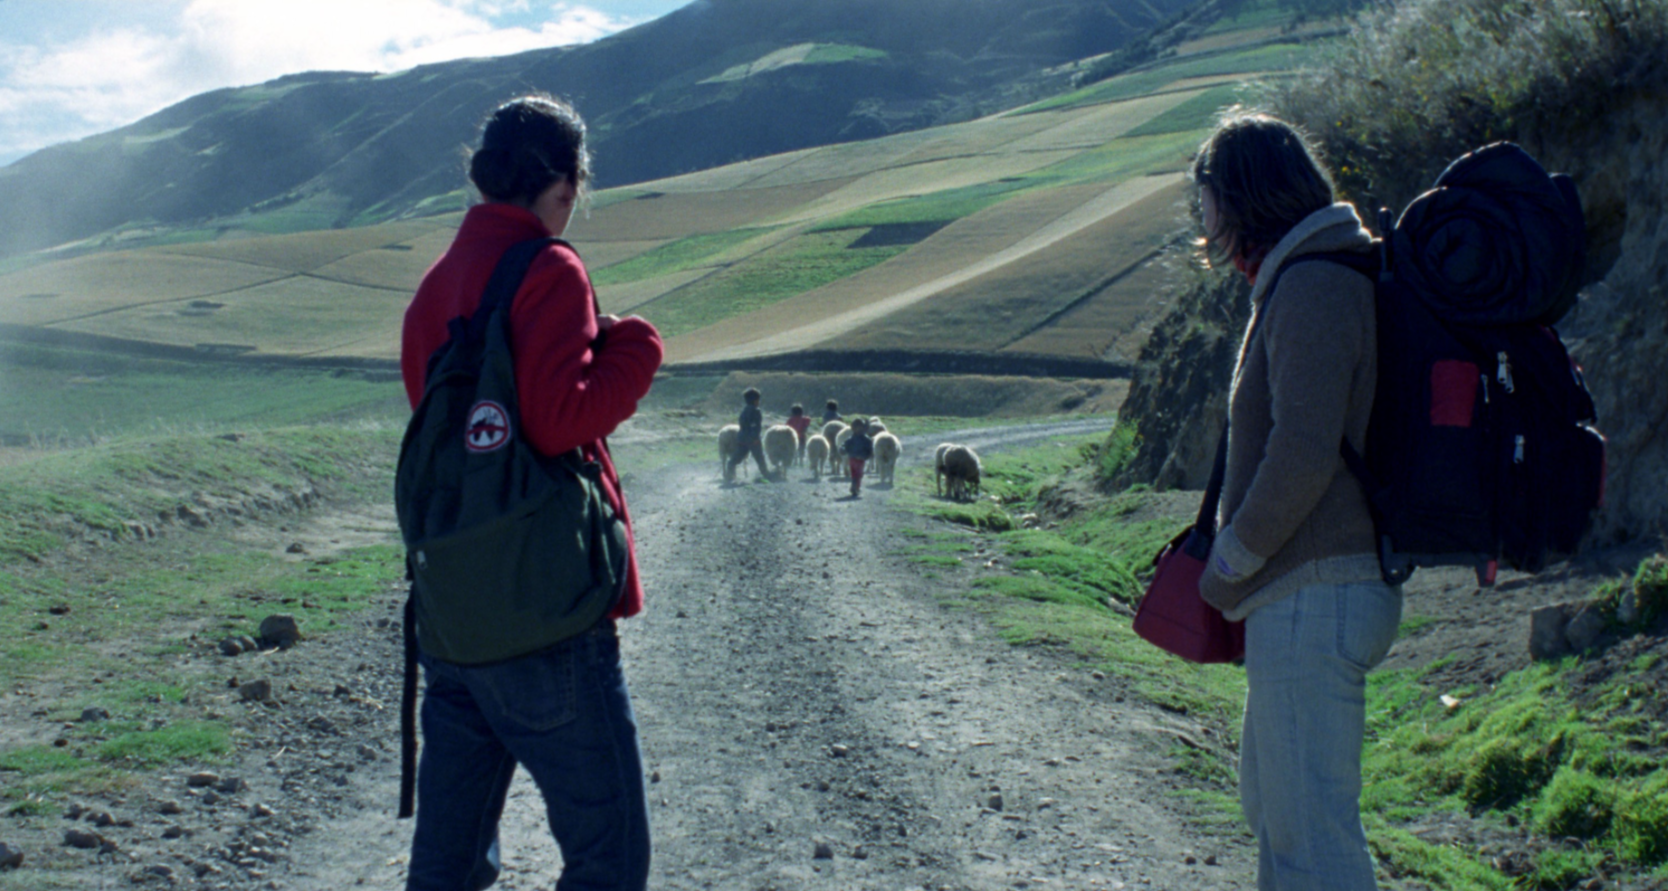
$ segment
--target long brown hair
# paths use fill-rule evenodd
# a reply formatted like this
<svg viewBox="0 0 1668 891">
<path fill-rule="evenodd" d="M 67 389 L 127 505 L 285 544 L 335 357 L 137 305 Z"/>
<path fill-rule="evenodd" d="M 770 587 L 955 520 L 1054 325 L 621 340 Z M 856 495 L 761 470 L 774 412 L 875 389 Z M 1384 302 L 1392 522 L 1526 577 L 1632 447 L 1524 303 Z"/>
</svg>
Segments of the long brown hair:
<svg viewBox="0 0 1668 891">
<path fill-rule="evenodd" d="M 1305 217 L 1335 202 L 1333 181 L 1310 143 L 1297 128 L 1268 114 L 1231 111 L 1201 146 L 1189 174 L 1201 191 L 1208 186 L 1216 203 L 1218 226 L 1195 243 L 1213 266 L 1238 258 L 1251 258 L 1270 249 Z"/>
</svg>

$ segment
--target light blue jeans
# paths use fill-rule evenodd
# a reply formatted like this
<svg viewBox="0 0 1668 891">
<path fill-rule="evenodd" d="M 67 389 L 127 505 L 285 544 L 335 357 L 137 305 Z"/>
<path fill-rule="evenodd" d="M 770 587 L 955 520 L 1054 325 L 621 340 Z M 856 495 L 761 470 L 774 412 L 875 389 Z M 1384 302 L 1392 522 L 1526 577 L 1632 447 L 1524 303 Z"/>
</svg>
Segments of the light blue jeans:
<svg viewBox="0 0 1668 891">
<path fill-rule="evenodd" d="M 1384 658 L 1396 638 L 1402 610 L 1401 590 L 1377 581 L 1309 586 L 1252 612 L 1245 622 L 1248 689 L 1240 757 L 1241 806 L 1259 845 L 1258 891 L 1365 891 L 1378 888 L 1359 812 L 1366 674 Z"/>
</svg>

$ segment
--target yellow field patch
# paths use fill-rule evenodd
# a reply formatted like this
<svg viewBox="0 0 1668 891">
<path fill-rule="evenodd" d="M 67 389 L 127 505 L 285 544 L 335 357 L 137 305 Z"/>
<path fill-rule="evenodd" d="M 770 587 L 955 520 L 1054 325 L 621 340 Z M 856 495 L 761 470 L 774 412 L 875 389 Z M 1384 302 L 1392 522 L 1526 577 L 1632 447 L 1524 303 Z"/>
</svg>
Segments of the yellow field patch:
<svg viewBox="0 0 1668 891">
<path fill-rule="evenodd" d="M 1184 220 L 1181 203 L 1186 187 L 1176 176 L 1136 181 L 1150 187 L 1143 192 L 1125 192 L 1132 200 L 1060 238 L 958 283 L 838 339 L 841 346 L 864 349 L 928 349 L 994 351 L 1015 345 L 1045 325 L 1065 323 L 1064 317 L 1079 303 L 1152 258 L 1172 237 Z M 1056 337 L 1054 353 L 1098 358 L 1117 336 L 1096 340 L 1085 336 L 1069 346 Z"/>
<path fill-rule="evenodd" d="M 458 219 L 455 214 L 447 216 L 382 224 L 363 228 L 315 231 L 293 234 L 157 247 L 156 252 L 226 260 L 268 266 L 294 272 L 309 272 L 348 256 L 388 245 L 406 243 L 438 230 L 455 229 Z"/>
<path fill-rule="evenodd" d="M 282 278 L 286 273 L 268 267 L 148 251 L 99 254 L 33 267 L 0 278 L 0 323 L 43 325 L 160 301 L 213 297 L 221 293 L 243 289 Z"/>
<path fill-rule="evenodd" d="M 434 261 L 434 256 L 421 254 L 409 245 L 399 245 L 360 252 L 323 266 L 310 273 L 316 277 L 358 285 L 398 290 L 409 294 L 414 292 L 423 274 Z"/>
<path fill-rule="evenodd" d="M 267 353 L 305 355 L 369 340 L 396 339 L 410 294 L 343 284 L 305 276 L 295 276 L 214 297 L 214 307 L 195 306 L 188 300 L 132 307 L 72 321 L 56 327 L 67 330 L 178 345 L 221 344 L 250 346 Z"/>
<path fill-rule="evenodd" d="M 594 211 L 588 219 L 573 219 L 568 235 L 577 243 L 665 239 L 727 231 L 772 219 L 819 198 L 842 185 L 841 180 L 822 183 L 704 193 L 666 193 L 657 198 L 629 200 Z"/>
<path fill-rule="evenodd" d="M 1004 146 L 1004 151 L 1055 151 L 1065 149 L 1086 149 L 1099 147 L 1199 94 L 1203 90 L 1174 92 L 1103 105 L 1092 106 L 1051 128 Z"/>
<path fill-rule="evenodd" d="M 1008 352 L 1070 356 L 1128 362 L 1135 360 L 1153 325 L 1168 309 L 1176 276 L 1161 257 L 1141 263 L 1083 302 L 1064 313 L 1052 323 L 1005 347 Z"/>
</svg>

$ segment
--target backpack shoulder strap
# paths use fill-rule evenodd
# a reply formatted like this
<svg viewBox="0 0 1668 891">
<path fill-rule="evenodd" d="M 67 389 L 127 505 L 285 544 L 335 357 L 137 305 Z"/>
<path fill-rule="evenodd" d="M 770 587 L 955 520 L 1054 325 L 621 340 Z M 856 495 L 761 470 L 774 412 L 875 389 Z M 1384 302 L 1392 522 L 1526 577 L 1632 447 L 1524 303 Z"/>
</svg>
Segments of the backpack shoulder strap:
<svg viewBox="0 0 1668 891">
<path fill-rule="evenodd" d="M 496 265 L 484 291 L 472 322 L 489 317 L 493 311 L 512 302 L 534 258 L 546 248 L 552 245 L 568 245 L 562 239 L 551 237 L 526 240 L 513 245 L 505 251 Z"/>
</svg>

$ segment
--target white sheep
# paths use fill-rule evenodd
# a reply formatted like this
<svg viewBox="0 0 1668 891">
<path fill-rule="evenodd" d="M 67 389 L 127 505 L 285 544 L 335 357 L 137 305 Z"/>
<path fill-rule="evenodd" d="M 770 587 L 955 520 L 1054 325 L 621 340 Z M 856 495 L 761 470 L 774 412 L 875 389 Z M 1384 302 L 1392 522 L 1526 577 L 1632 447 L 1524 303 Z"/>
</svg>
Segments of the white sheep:
<svg viewBox="0 0 1668 891">
<path fill-rule="evenodd" d="M 848 426 L 842 428 L 831 442 L 831 456 L 835 463 L 835 470 L 833 475 L 839 478 L 846 478 L 850 476 L 848 463 L 845 458 L 844 447 L 854 433 L 854 429 Z"/>
<path fill-rule="evenodd" d="M 721 477 L 726 480 L 731 480 L 731 473 L 729 467 L 729 462 L 736 450 L 740 432 L 739 424 L 731 424 L 721 428 L 718 434 L 718 447 Z M 746 473 L 745 464 L 742 471 Z"/>
<path fill-rule="evenodd" d="M 883 432 L 874 438 L 874 456 L 877 478 L 881 481 L 889 484 L 893 482 L 896 463 L 901 454 L 901 442 L 895 435 Z"/>
<path fill-rule="evenodd" d="M 839 478 L 843 476 L 838 448 L 839 440 L 838 438 L 842 431 L 846 431 L 850 428 L 842 421 L 835 420 L 827 422 L 822 429 L 821 435 L 825 440 L 828 446 L 828 459 L 830 463 L 830 475 L 835 478 Z"/>
<path fill-rule="evenodd" d="M 943 459 L 944 474 L 946 479 L 949 496 L 955 500 L 964 500 L 967 496 L 979 494 L 982 471 L 982 465 L 976 453 L 971 447 L 956 445 L 945 451 Z"/>
<path fill-rule="evenodd" d="M 948 450 L 957 446 L 951 443 L 943 443 L 935 448 L 934 462 L 935 484 L 935 493 L 940 496 L 944 495 L 943 485 L 944 469 L 944 457 Z"/>
<path fill-rule="evenodd" d="M 788 468 L 794 463 L 798 449 L 798 434 L 788 425 L 774 425 L 765 431 L 762 442 L 764 452 L 774 474 L 785 480 Z"/>
<path fill-rule="evenodd" d="M 868 435 L 872 437 L 878 436 L 879 434 L 887 432 L 887 428 L 879 417 L 874 417 L 869 420 L 867 431 Z"/>
<path fill-rule="evenodd" d="M 829 444 L 827 439 L 819 434 L 808 437 L 806 448 L 806 455 L 807 461 L 811 468 L 815 479 L 820 479 L 824 463 L 829 461 Z M 830 463 L 829 472 L 833 472 L 832 464 Z"/>
</svg>

